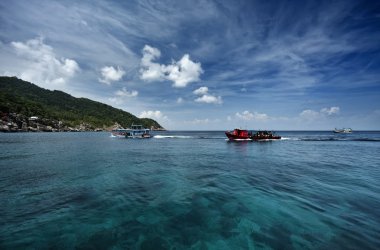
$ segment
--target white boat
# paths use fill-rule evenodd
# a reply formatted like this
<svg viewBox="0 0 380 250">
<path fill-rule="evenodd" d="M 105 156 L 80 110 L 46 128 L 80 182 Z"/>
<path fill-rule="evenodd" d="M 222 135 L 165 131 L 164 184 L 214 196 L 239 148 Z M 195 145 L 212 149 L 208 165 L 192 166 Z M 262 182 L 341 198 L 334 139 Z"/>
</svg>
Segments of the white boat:
<svg viewBox="0 0 380 250">
<path fill-rule="evenodd" d="M 335 128 L 333 132 L 336 133 L 352 133 L 353 132 L 351 128 L 345 128 L 339 129 Z"/>
<path fill-rule="evenodd" d="M 131 128 L 126 129 L 122 129 L 122 128 L 112 130 L 112 135 L 116 137 L 133 138 L 151 138 L 150 131 L 150 130 L 145 128 L 141 125 L 134 125 L 132 124 Z"/>
<path fill-rule="evenodd" d="M 118 137 L 125 138 L 125 137 L 127 133 L 128 130 L 129 132 L 129 129 L 119 128 L 117 129 L 113 129 L 111 132 L 112 136 L 114 137 Z"/>
</svg>

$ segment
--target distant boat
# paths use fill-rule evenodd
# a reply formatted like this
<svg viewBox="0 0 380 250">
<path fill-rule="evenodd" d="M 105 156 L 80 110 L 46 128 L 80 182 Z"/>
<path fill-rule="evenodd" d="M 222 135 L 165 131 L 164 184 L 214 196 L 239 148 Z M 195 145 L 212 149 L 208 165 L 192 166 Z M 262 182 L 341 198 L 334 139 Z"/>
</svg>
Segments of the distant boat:
<svg viewBox="0 0 380 250">
<path fill-rule="evenodd" d="M 237 129 L 232 130 L 234 131 L 226 131 L 225 133 L 229 140 L 274 140 L 281 139 L 281 136 L 275 135 L 273 132 L 269 131 L 258 131 L 255 133 L 250 132 L 252 131 Z"/>
<path fill-rule="evenodd" d="M 132 125 L 131 128 L 125 129 L 120 129 L 122 128 L 112 130 L 111 132 L 113 136 L 117 137 L 132 138 L 149 138 L 153 137 L 150 134 L 150 130 L 145 128 L 141 125 Z"/>
<path fill-rule="evenodd" d="M 333 132 L 336 133 L 351 133 L 354 131 L 350 128 L 345 128 L 339 129 L 335 128 Z"/>
</svg>

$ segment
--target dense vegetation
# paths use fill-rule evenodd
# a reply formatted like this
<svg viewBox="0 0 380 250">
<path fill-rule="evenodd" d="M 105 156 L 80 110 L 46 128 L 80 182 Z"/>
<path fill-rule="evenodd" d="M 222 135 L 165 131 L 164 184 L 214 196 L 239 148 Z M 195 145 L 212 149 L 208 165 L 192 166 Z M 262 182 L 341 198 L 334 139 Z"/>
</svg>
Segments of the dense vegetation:
<svg viewBox="0 0 380 250">
<path fill-rule="evenodd" d="M 140 119 L 133 115 L 120 109 L 117 109 L 105 104 L 90 100 L 86 98 L 76 98 L 66 93 L 56 90 L 52 91 L 41 88 L 31 83 L 19 79 L 15 77 L 0 77 L 0 111 L 4 113 L 15 113 L 27 116 L 27 117 L 36 116 L 48 119 L 63 121 L 65 123 L 74 126 L 84 123 L 90 124 L 95 127 L 107 127 L 112 126 L 116 122 L 125 127 L 129 127 L 132 123 L 137 124 L 141 124 L 148 128 L 152 127 L 161 128 L 160 124 L 151 119 L 145 118 Z"/>
</svg>

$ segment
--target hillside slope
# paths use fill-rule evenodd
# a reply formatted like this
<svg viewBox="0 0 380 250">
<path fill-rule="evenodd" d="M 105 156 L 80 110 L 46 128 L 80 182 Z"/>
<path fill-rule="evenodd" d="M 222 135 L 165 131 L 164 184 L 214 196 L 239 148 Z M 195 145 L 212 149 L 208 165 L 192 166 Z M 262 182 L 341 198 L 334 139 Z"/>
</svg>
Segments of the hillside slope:
<svg viewBox="0 0 380 250">
<path fill-rule="evenodd" d="M 109 127 L 117 123 L 124 127 L 128 127 L 132 124 L 142 124 L 144 127 L 158 129 L 162 129 L 161 125 L 154 120 L 146 118 L 140 119 L 128 112 L 113 107 L 108 105 L 85 98 L 76 98 L 68 94 L 61 91 L 52 91 L 41 88 L 31 83 L 19 79 L 15 77 L 0 77 L 0 111 L 3 117 L 7 114 L 17 114 L 17 116 L 31 117 L 36 116 L 42 119 L 54 121 L 58 121 L 68 126 L 74 127 L 82 124 L 86 124 L 90 127 L 97 128 L 104 128 Z"/>
</svg>

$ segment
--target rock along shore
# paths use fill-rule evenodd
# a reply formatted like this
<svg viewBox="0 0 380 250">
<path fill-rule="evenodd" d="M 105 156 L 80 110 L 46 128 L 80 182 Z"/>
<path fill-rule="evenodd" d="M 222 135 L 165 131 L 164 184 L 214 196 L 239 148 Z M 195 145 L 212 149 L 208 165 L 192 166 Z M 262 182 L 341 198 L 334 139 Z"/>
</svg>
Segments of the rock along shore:
<svg viewBox="0 0 380 250">
<path fill-rule="evenodd" d="M 81 123 L 80 125 L 73 127 L 68 126 L 64 122 L 50 119 L 42 118 L 34 116 L 30 117 L 23 115 L 15 113 L 6 113 L 0 112 L 0 132 L 77 132 L 94 131 L 98 132 L 107 130 L 107 128 L 98 128 L 94 127 L 89 124 L 85 123 Z"/>
<path fill-rule="evenodd" d="M 44 118 L 41 118 L 36 116 L 28 117 L 24 115 L 15 113 L 8 113 L 0 112 L 0 132 L 95 132 L 110 131 L 113 129 L 122 128 L 122 126 L 116 123 L 112 126 L 108 127 L 104 125 L 103 127 L 95 127 L 90 124 L 86 123 L 82 123 L 74 127 L 70 126 L 66 124 L 62 121 Z M 159 131 L 165 131 L 165 128 L 155 128 L 153 126 L 149 129 Z"/>
</svg>

